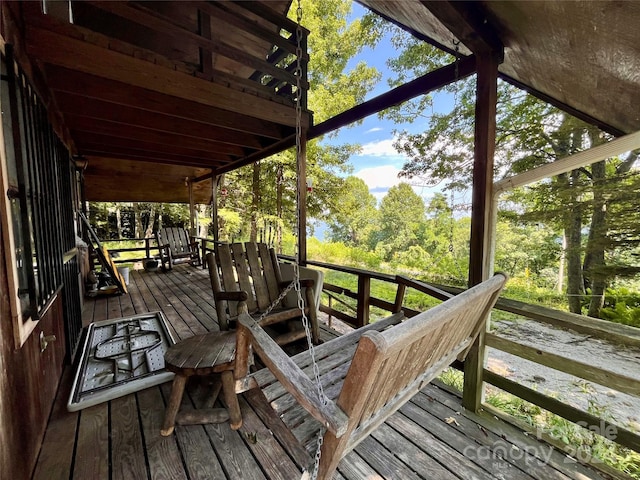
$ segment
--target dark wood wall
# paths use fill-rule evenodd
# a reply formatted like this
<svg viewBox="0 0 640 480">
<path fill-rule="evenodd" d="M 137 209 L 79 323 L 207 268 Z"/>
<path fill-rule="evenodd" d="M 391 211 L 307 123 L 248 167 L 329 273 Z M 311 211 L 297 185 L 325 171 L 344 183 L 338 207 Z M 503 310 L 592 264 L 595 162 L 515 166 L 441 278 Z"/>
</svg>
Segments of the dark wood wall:
<svg viewBox="0 0 640 480">
<path fill-rule="evenodd" d="M 28 480 L 35 465 L 51 408 L 61 375 L 65 354 L 64 327 L 61 295 L 56 299 L 22 348 L 16 350 L 14 343 L 9 302 L 7 272 L 4 260 L 5 248 L 4 244 L 0 242 L 0 290 L 1 294 L 0 307 L 0 479 Z M 46 335 L 56 335 L 57 340 L 41 354 L 39 340 L 41 330 Z"/>
</svg>

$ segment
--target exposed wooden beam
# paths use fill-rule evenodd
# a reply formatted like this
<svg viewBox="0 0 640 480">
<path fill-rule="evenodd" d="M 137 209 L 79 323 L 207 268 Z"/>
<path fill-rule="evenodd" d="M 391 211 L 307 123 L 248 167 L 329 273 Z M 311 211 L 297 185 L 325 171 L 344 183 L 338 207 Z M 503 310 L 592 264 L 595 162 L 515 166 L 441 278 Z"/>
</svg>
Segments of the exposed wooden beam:
<svg viewBox="0 0 640 480">
<path fill-rule="evenodd" d="M 638 149 L 640 149 L 640 131 L 618 138 L 609 142 L 541 166 L 514 176 L 497 181 L 494 185 L 494 195 L 547 178 L 554 176 L 613 157 Z"/>
<path fill-rule="evenodd" d="M 183 179 L 187 177 L 197 177 L 210 170 L 206 167 L 196 167 L 166 164 L 151 164 L 147 162 L 139 162 L 121 159 L 95 156 L 86 156 L 87 166 L 86 171 L 94 176 L 116 171 L 122 176 L 134 177 L 144 175 L 145 177 L 157 179 L 174 177 Z"/>
<path fill-rule="evenodd" d="M 258 149 L 263 146 L 260 137 L 236 131 L 209 125 L 194 121 L 174 117 L 167 115 L 136 108 L 132 106 L 120 105 L 92 98 L 72 94 L 67 92 L 57 91 L 55 96 L 61 112 L 65 114 L 65 120 L 69 122 L 69 114 L 86 119 L 100 120 L 109 123 L 113 127 L 128 128 L 132 126 L 174 136 L 183 136 L 209 143 L 215 146 L 221 143 L 254 149 Z"/>
<path fill-rule="evenodd" d="M 187 148 L 216 154 L 220 153 L 241 156 L 245 155 L 246 151 L 240 147 L 223 143 L 208 141 L 204 139 L 191 137 L 130 125 L 76 115 L 66 114 L 65 120 L 70 129 L 79 137 L 84 133 L 91 133 L 146 142 L 172 146 L 181 145 Z"/>
<path fill-rule="evenodd" d="M 159 113 L 180 119 L 195 121 L 210 125 L 248 133 L 274 139 L 279 139 L 283 137 L 283 129 L 279 125 L 255 118 L 209 106 L 124 83 L 56 66 L 47 66 L 46 71 L 47 81 L 52 90 L 74 94 L 97 99 L 123 106 L 130 106 L 150 112 Z"/>
<path fill-rule="evenodd" d="M 524 83 L 513 78 L 501 72 L 498 77 L 516 87 L 527 92 L 546 103 L 550 104 L 589 124 L 593 125 L 614 136 L 621 136 L 625 134 L 625 132 L 588 114 L 544 93 L 529 86 Z"/>
<path fill-rule="evenodd" d="M 273 45 L 277 45 L 279 49 L 295 55 L 297 46 L 295 40 L 295 35 L 287 39 L 275 32 L 275 29 L 270 30 L 256 22 L 239 15 L 231 10 L 228 4 L 220 2 L 209 3 L 200 1 L 197 5 L 198 10 L 206 12 L 212 17 L 222 21 L 248 34 L 265 41 Z M 308 53 L 303 51 L 303 58 L 308 59 Z M 275 27 L 279 24 L 272 24 Z"/>
<path fill-rule="evenodd" d="M 476 93 L 474 160 L 471 225 L 469 279 L 469 288 L 488 278 L 488 272 L 484 271 L 484 256 L 488 250 L 488 243 L 487 232 L 493 184 L 493 174 L 496 128 L 497 86 L 497 69 L 498 63 L 495 57 L 489 55 L 479 58 Z"/>
<path fill-rule="evenodd" d="M 337 115 L 326 121 L 314 126 L 309 129 L 309 138 L 312 139 L 360 120 L 368 116 L 409 100 L 417 96 L 431 92 L 472 74 L 476 72 L 476 57 L 472 55 L 468 57 L 463 57 L 459 61 L 440 68 L 402 85 Z"/>
<path fill-rule="evenodd" d="M 181 144 L 167 145 L 166 142 L 150 142 L 139 139 L 125 138 L 117 136 L 105 135 L 91 132 L 73 131 L 78 144 L 78 148 L 81 150 L 87 145 L 102 145 L 106 148 L 130 149 L 134 152 L 141 151 L 162 155 L 167 154 L 182 156 L 186 158 L 207 161 L 218 158 L 230 158 L 223 152 L 218 153 L 193 149 L 187 144 Z M 222 145 L 225 147 L 240 148 L 226 145 Z"/>
<path fill-rule="evenodd" d="M 297 23 L 287 17 L 285 12 L 279 12 L 270 7 L 265 3 L 257 1 L 248 1 L 237 2 L 236 5 L 240 6 L 257 15 L 262 18 L 266 19 L 272 23 L 286 29 L 293 34 L 298 27 Z M 310 31 L 303 27 L 300 27 L 307 36 Z"/>
<path fill-rule="evenodd" d="M 496 55 L 500 64 L 504 58 L 504 46 L 495 32 L 488 23 L 481 10 L 475 2 L 463 1 L 423 0 L 421 2 L 447 29 L 476 55 Z"/>
<path fill-rule="evenodd" d="M 144 88 L 198 103 L 289 126 L 295 126 L 295 109 L 210 82 L 204 81 L 179 72 L 170 70 L 164 67 L 79 40 L 38 28 L 27 28 L 28 53 L 44 62 Z"/>
<path fill-rule="evenodd" d="M 308 140 L 313 139 L 352 123 L 390 107 L 401 103 L 420 95 L 425 94 L 443 87 L 459 79 L 467 77 L 476 71 L 476 57 L 471 55 L 451 64 L 428 73 L 406 84 L 402 85 L 337 115 L 326 121 L 312 127 L 308 131 Z M 275 154 L 287 149 L 295 145 L 295 133 L 278 142 L 227 165 L 215 172 L 219 174 L 233 170 Z"/>
<path fill-rule="evenodd" d="M 237 62 L 248 67 L 268 73 L 277 78 L 281 78 L 294 85 L 296 81 L 295 76 L 241 49 L 225 44 L 223 35 L 215 41 L 180 27 L 163 15 L 151 9 L 144 7 L 144 4 L 130 4 L 123 2 L 112 2 L 92 2 L 99 8 L 141 25 L 148 27 L 153 30 L 172 37 L 177 40 L 192 42 L 199 47 Z M 270 45 L 265 41 L 265 55 Z M 308 89 L 308 84 L 303 86 Z"/>
<path fill-rule="evenodd" d="M 491 225 L 493 174 L 496 126 L 498 58 L 496 55 L 490 53 L 478 56 L 478 66 L 476 90 L 474 163 L 473 174 L 469 272 L 469 286 L 471 287 L 480 283 L 488 277 L 486 257 L 491 254 Z M 463 406 L 468 410 L 477 411 L 482 403 L 483 389 L 482 375 L 485 357 L 484 330 L 477 338 L 470 349 L 464 364 Z"/>
<path fill-rule="evenodd" d="M 220 166 L 226 164 L 227 160 L 215 159 L 207 161 L 182 156 L 165 154 L 155 154 L 154 152 L 136 151 L 132 149 L 109 148 L 99 144 L 97 145 L 85 145 L 81 152 L 82 155 L 87 156 L 109 157 L 112 158 L 164 164 L 208 168 L 215 168 Z"/>
</svg>

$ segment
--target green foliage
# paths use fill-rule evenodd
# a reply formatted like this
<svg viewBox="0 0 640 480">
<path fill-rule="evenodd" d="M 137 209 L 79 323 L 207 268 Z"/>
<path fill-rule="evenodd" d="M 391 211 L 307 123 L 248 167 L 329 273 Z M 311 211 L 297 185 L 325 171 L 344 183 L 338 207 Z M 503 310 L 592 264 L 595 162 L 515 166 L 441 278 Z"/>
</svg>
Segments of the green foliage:
<svg viewBox="0 0 640 480">
<path fill-rule="evenodd" d="M 370 236 L 378 222 L 378 214 L 375 197 L 370 193 L 368 187 L 362 179 L 351 176 L 345 179 L 338 194 L 339 201 L 335 203 L 332 213 L 326 220 L 329 227 L 329 238 L 335 242 L 342 242 L 351 246 L 364 245 L 368 243 Z"/>
<path fill-rule="evenodd" d="M 241 226 L 243 222 L 240 213 L 229 208 L 220 208 L 218 211 L 219 223 L 220 227 L 218 232 L 220 240 L 230 242 L 237 238 L 241 232 Z"/>
<path fill-rule="evenodd" d="M 622 287 L 615 289 L 607 289 L 605 297 L 605 302 L 604 306 L 601 310 L 601 315 L 603 319 L 622 324 L 638 327 L 640 328 L 640 293 Z"/>
<path fill-rule="evenodd" d="M 420 228 L 425 218 L 425 206 L 421 197 L 417 195 L 409 185 L 404 182 L 390 188 L 388 192 L 382 200 L 379 208 L 380 216 L 380 230 L 371 238 L 375 244 L 375 249 L 386 261 L 395 257 L 412 246 L 419 245 Z"/>
<path fill-rule="evenodd" d="M 486 402 L 535 428 L 539 435 L 543 433 L 565 445 L 564 449 L 567 454 L 581 458 L 595 457 L 593 461 L 600 461 L 631 476 L 631 478 L 640 479 L 640 454 L 619 445 L 604 436 L 598 434 L 599 428 L 593 429 L 587 428 L 569 421 L 520 398 L 491 387 L 487 392 Z M 613 420 L 606 408 L 589 401 L 588 412 L 597 417 L 607 421 Z"/>
<path fill-rule="evenodd" d="M 319 123 L 361 102 L 379 80 L 381 73 L 363 63 L 351 64 L 352 58 L 363 49 L 375 45 L 385 30 L 385 24 L 371 14 L 357 20 L 350 18 L 352 3 L 347 0 L 325 0 L 321 2 L 302 0 L 302 24 L 311 31 L 308 41 L 310 56 L 308 71 L 310 87 L 308 94 L 308 108 L 314 113 L 314 123 Z M 296 229 L 297 160 L 293 149 L 273 156 L 258 163 L 225 174 L 223 183 L 229 194 L 220 200 L 221 207 L 229 212 L 236 212 L 240 217 L 227 215 L 221 222 L 221 228 L 238 240 L 253 238 L 282 246 L 285 252 L 284 236 Z M 347 161 L 360 147 L 356 145 L 322 145 L 316 140 L 307 143 L 307 178 L 312 182 L 313 190 L 307 197 L 307 216 L 322 221 L 332 217 L 332 213 L 340 208 L 342 197 L 346 190 L 344 176 L 352 170 Z M 288 16 L 296 21 L 297 9 L 293 4 Z M 348 240 L 337 235 L 336 239 Z M 225 225 L 228 217 L 231 224 Z"/>
</svg>

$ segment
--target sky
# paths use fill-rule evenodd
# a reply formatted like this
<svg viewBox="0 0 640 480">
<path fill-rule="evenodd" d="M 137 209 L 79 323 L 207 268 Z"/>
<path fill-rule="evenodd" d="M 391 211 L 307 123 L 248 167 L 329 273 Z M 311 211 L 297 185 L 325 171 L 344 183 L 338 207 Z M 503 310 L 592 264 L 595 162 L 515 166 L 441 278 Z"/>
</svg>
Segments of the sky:
<svg viewBox="0 0 640 480">
<path fill-rule="evenodd" d="M 417 182 L 398 178 L 398 174 L 407 159 L 403 154 L 399 154 L 393 147 L 393 130 L 407 129 L 413 132 L 425 131 L 427 127 L 426 122 L 402 125 L 386 119 L 379 119 L 377 115 L 371 115 L 363 120 L 362 124 L 354 126 L 341 128 L 336 136 L 326 137 L 320 143 L 331 144 L 357 143 L 363 146 L 361 153 L 350 157 L 354 175 L 364 180 L 372 194 L 380 201 L 391 187 L 403 181 L 413 183 Z M 365 61 L 367 65 L 376 67 L 383 76 L 376 86 L 367 96 L 365 101 L 391 90 L 386 80 L 394 75 L 386 65 L 386 60 L 396 56 L 388 34 L 376 47 L 375 51 L 367 48 L 350 62 L 350 67 L 361 61 Z M 448 111 L 452 108 L 453 100 L 450 94 L 443 92 L 434 94 L 434 111 Z M 440 189 L 414 186 L 414 190 L 428 202 L 431 196 Z M 352 16 L 357 17 L 365 12 L 364 8 L 354 2 Z"/>
</svg>

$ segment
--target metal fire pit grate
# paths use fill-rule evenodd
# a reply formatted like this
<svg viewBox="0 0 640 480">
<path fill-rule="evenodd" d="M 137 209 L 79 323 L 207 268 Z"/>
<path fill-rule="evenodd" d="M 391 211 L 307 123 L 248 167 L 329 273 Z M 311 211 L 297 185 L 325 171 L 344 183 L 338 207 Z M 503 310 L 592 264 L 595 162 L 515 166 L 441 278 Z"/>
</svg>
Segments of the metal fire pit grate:
<svg viewBox="0 0 640 480">
<path fill-rule="evenodd" d="M 167 327 L 165 318 L 161 311 L 135 316 L 96 322 L 89 325 L 80 360 L 67 406 L 69 411 L 75 411 L 169 381 L 173 378 L 173 374 L 165 369 L 164 354 L 169 347 L 175 343 Z"/>
</svg>

